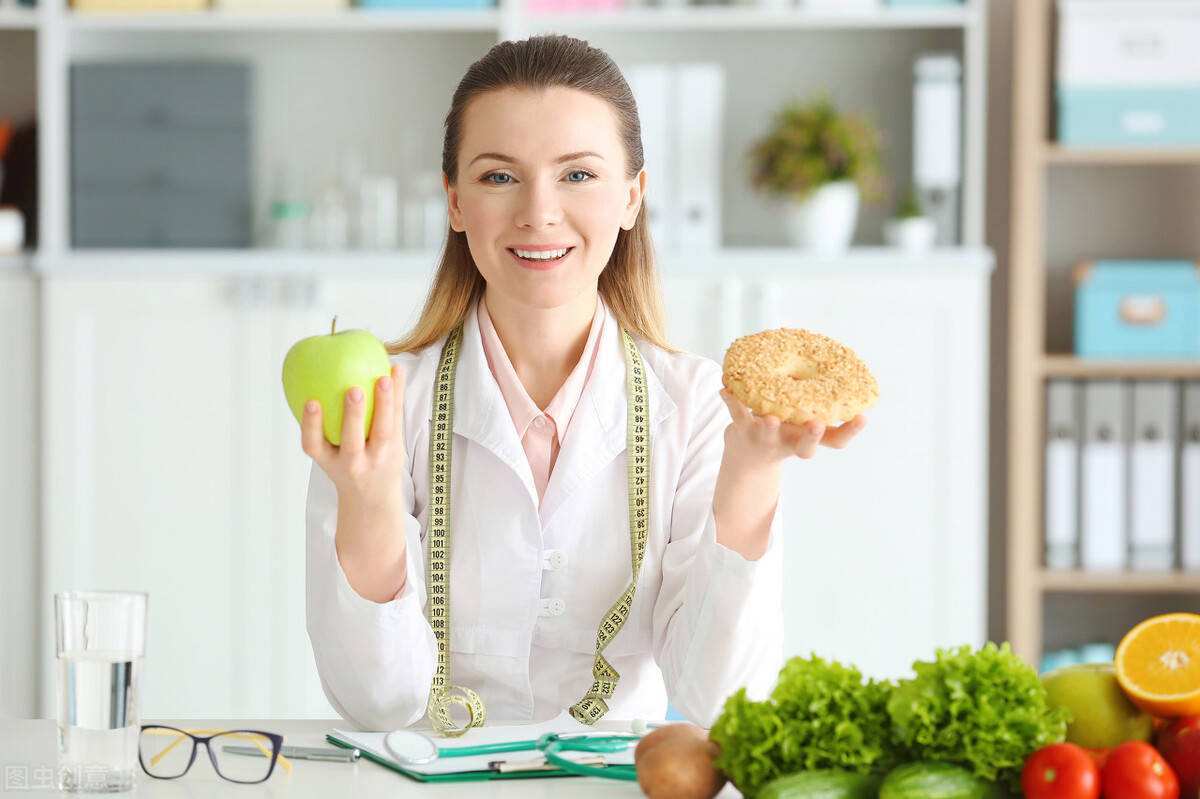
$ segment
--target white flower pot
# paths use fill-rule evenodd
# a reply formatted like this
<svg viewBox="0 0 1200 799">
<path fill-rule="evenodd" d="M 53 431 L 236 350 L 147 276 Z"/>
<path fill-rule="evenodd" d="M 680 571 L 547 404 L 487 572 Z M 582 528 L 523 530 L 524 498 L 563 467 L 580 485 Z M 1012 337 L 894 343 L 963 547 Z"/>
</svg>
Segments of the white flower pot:
<svg viewBox="0 0 1200 799">
<path fill-rule="evenodd" d="M 788 203 L 785 212 L 785 220 L 789 239 L 793 245 L 822 253 L 839 253 L 848 249 L 853 238 L 859 207 L 859 189 L 853 181 L 846 180 L 823 185 L 812 193 L 805 201 Z"/>
<path fill-rule="evenodd" d="M 899 248 L 906 251 L 928 251 L 934 246 L 937 234 L 936 225 L 931 217 L 922 216 L 906 218 L 891 218 L 886 221 L 884 227 L 884 234 L 885 242 L 890 246 Z"/>
</svg>

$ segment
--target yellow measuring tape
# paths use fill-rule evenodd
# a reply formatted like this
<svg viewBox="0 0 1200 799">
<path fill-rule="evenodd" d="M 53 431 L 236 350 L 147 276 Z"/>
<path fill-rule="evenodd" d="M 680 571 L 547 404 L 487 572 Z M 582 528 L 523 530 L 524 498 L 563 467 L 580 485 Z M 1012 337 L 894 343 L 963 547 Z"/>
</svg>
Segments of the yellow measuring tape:
<svg viewBox="0 0 1200 799">
<path fill-rule="evenodd" d="M 438 657 L 426 711 L 437 733 L 454 738 L 486 721 L 486 710 L 478 694 L 470 688 L 450 684 L 449 625 L 449 566 L 451 477 L 455 372 L 464 330 L 461 325 L 450 334 L 442 350 L 433 398 L 429 452 L 430 478 L 429 548 L 426 566 L 429 619 L 437 641 Z M 649 522 L 650 437 L 644 362 L 630 334 L 622 329 L 626 369 L 627 407 L 627 471 L 629 524 L 631 548 L 632 576 L 630 584 L 604 615 L 597 633 L 592 687 L 570 709 L 571 716 L 582 723 L 592 725 L 606 714 L 620 675 L 601 653 L 619 632 L 630 614 L 647 539 Z M 456 724 L 449 711 L 456 704 L 465 708 L 469 719 L 463 727 Z"/>
</svg>

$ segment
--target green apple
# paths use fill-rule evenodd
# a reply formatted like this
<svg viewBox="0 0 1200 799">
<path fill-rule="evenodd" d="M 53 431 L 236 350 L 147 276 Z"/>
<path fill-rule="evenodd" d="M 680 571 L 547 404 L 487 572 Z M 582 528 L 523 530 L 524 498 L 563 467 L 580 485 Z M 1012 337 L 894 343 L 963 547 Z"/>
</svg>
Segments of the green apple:
<svg viewBox="0 0 1200 799">
<path fill-rule="evenodd" d="M 1088 748 L 1098 749 L 1112 747 L 1131 740 L 1150 741 L 1153 731 L 1153 718 L 1132 703 L 1118 683 L 1113 665 L 1108 662 L 1064 666 L 1041 676 L 1051 706 L 1066 708 L 1074 715 L 1067 732 L 1067 741 Z"/>
<path fill-rule="evenodd" d="M 385 346 L 369 331 L 360 329 L 337 331 L 335 316 L 329 334 L 309 337 L 296 342 L 288 351 L 283 361 L 282 382 L 288 405 L 298 422 L 302 421 L 304 405 L 310 399 L 316 399 L 321 405 L 325 438 L 335 445 L 340 445 L 345 392 L 355 384 L 362 389 L 365 401 L 364 436 L 369 434 L 372 424 L 375 382 L 378 378 L 390 374 L 391 364 Z"/>
</svg>

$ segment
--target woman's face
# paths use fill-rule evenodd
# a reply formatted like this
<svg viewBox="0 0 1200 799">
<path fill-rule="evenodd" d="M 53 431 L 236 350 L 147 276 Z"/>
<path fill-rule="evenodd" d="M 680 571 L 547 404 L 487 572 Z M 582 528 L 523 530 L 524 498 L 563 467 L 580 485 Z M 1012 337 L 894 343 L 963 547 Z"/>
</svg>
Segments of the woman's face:
<svg viewBox="0 0 1200 799">
<path fill-rule="evenodd" d="M 539 308 L 554 308 L 595 294 L 599 276 L 611 256 L 619 229 L 634 226 L 645 185 L 644 169 L 632 180 L 625 177 L 625 157 L 613 112 L 605 101 L 578 90 L 556 87 L 541 91 L 506 89 L 489 92 L 472 100 L 465 113 L 456 185 L 443 176 L 448 197 L 451 228 L 465 233 L 473 259 L 492 292 L 499 292 L 512 302 Z M 567 255 L 552 261 L 522 259 L 515 249 L 568 249 Z"/>
</svg>

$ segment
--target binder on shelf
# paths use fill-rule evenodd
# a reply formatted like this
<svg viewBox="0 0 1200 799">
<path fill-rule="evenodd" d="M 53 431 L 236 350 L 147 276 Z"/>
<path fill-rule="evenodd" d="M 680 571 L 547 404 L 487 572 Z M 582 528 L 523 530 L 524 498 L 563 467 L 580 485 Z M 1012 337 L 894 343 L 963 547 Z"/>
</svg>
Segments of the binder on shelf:
<svg viewBox="0 0 1200 799">
<path fill-rule="evenodd" d="M 1047 569 L 1073 569 L 1077 567 L 1079 550 L 1078 483 L 1081 432 L 1080 403 L 1081 390 L 1074 380 L 1066 379 L 1054 379 L 1047 382 L 1045 443 L 1044 520 L 1045 542 L 1044 560 Z"/>
<path fill-rule="evenodd" d="M 1175 482 L 1176 426 L 1179 411 L 1177 386 L 1169 381 L 1139 381 L 1133 384 L 1132 398 L 1133 427 L 1131 437 L 1129 477 L 1130 567 L 1139 571 L 1169 571 L 1175 566 Z"/>
<path fill-rule="evenodd" d="M 1081 567 L 1087 571 L 1111 571 L 1124 569 L 1126 565 L 1127 467 L 1126 449 L 1128 438 L 1127 412 L 1128 408 L 1127 388 L 1120 380 L 1088 381 L 1084 389 L 1084 432 L 1081 465 Z"/>
<path fill-rule="evenodd" d="M 720 213 L 721 136 L 723 113 L 724 68 L 718 63 L 686 63 L 677 66 L 675 94 L 677 99 L 674 139 L 678 168 L 674 170 L 676 194 L 675 213 L 677 244 L 682 248 L 716 249 L 721 246 Z"/>
<path fill-rule="evenodd" d="M 640 120 L 643 145 L 644 167 L 647 172 L 648 184 L 643 203 L 654 247 L 659 251 L 675 249 L 675 243 L 667 214 L 676 204 L 672 176 L 673 172 L 672 149 L 670 145 L 672 78 L 670 65 L 659 63 L 641 63 L 622 68 L 634 96 Z"/>
<path fill-rule="evenodd" d="M 1182 566 L 1185 570 L 1200 571 L 1200 381 L 1192 381 L 1183 385 L 1183 409 L 1181 434 L 1179 496 L 1180 501 Z"/>
</svg>

